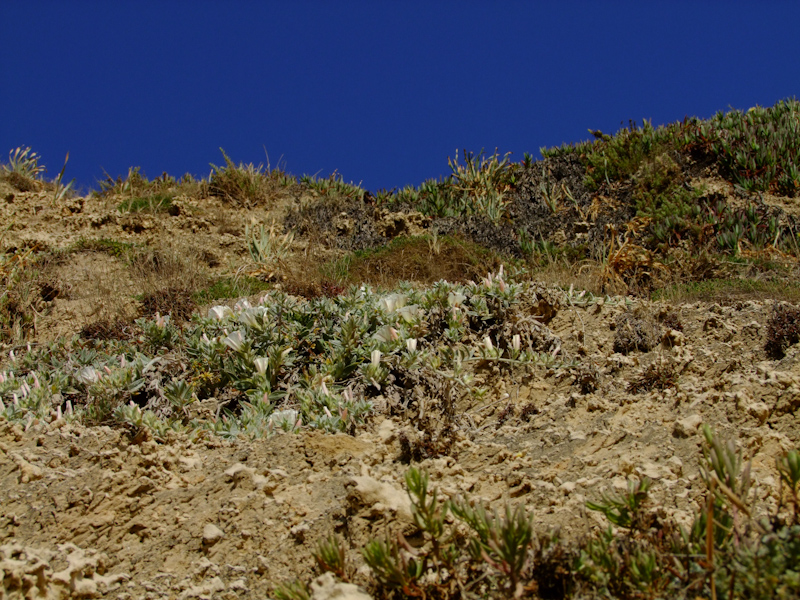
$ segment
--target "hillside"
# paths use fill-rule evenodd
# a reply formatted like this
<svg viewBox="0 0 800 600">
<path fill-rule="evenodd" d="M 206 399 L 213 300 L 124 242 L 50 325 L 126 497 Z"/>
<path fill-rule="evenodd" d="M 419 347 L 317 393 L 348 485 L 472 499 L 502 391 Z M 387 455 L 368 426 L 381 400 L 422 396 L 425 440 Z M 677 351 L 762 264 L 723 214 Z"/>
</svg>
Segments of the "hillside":
<svg viewBox="0 0 800 600">
<path fill-rule="evenodd" d="M 542 160 L 462 151 L 449 160 L 451 176 L 398 190 L 367 191 L 338 177 L 297 177 L 269 165 L 235 164 L 225 155 L 207 178 L 161 176 L 152 180 L 135 168 L 84 196 L 73 194 L 63 175 L 48 182 L 35 152 L 18 148 L 0 169 L 0 277 L 4 286 L 0 300 L 0 598 L 329 598 L 339 594 L 435 598 L 510 597 L 796 597 L 800 592 L 800 505 L 800 321 L 800 102 L 790 101 L 655 128 L 634 123 L 613 135 L 595 131 L 589 141 L 541 151 Z"/>
</svg>

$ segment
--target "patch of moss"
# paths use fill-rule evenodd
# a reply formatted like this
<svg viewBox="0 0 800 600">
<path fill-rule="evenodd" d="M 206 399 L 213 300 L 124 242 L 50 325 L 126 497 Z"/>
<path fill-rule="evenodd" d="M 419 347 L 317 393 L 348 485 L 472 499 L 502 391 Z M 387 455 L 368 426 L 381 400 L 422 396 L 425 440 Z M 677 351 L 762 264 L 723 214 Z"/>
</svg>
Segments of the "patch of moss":
<svg viewBox="0 0 800 600">
<path fill-rule="evenodd" d="M 72 246 L 71 250 L 75 252 L 86 251 L 91 251 L 102 252 L 116 258 L 127 258 L 135 248 L 134 244 L 106 238 L 96 239 L 85 239 L 81 238 Z"/>
<path fill-rule="evenodd" d="M 156 213 L 169 212 L 172 206 L 173 195 L 161 193 L 157 193 L 152 195 L 133 197 L 122 202 L 117 207 L 120 212 L 125 213 L 136 213 L 141 212 Z"/>
<path fill-rule="evenodd" d="M 272 288 L 272 285 L 257 278 L 248 276 L 240 276 L 236 277 L 222 277 L 212 282 L 208 287 L 194 292 L 191 297 L 194 302 L 198 305 L 208 304 L 216 300 L 235 298 L 252 295 Z"/>
</svg>

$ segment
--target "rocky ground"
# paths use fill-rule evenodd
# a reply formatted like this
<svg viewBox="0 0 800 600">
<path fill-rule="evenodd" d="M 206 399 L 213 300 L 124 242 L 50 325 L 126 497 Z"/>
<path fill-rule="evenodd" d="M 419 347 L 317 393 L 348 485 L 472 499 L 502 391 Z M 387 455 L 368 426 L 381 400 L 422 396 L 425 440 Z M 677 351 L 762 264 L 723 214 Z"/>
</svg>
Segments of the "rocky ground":
<svg viewBox="0 0 800 600">
<path fill-rule="evenodd" d="M 402 479 L 408 467 L 408 443 L 423 435 L 401 416 L 377 412 L 353 435 L 303 431 L 255 441 L 231 441 L 209 436 L 170 435 L 165 444 L 110 426 L 87 427 L 58 419 L 29 425 L 0 422 L 0 598 L 268 598 L 277 583 L 314 576 L 314 545 L 334 530 L 343 536 L 359 569 L 355 582 L 369 591 L 369 573 L 359 557 L 360 547 L 389 528 L 415 534 Z M 558 369 L 539 367 L 492 373 L 492 391 L 481 403 L 460 405 L 452 421 L 453 443 L 439 456 L 418 462 L 446 498 L 462 493 L 500 507 L 506 502 L 528 506 L 538 531 L 560 528 L 564 539 L 578 539 L 604 524 L 601 514 L 587 510 L 585 502 L 626 488 L 629 476 L 646 476 L 655 481 L 650 495 L 662 518 L 690 524 L 705 488 L 699 477 L 700 424 L 709 424 L 722 439 L 732 439 L 751 460 L 758 511 L 775 512 L 779 487 L 774 458 L 800 446 L 800 346 L 789 347 L 782 359 L 769 358 L 765 350 L 767 324 L 775 301 L 766 298 L 665 304 L 632 297 L 582 295 L 553 288 L 561 306 L 547 325 L 566 355 L 580 357 L 580 368 Z M 216 199 L 176 199 L 174 214 L 119 214 L 109 199 L 77 198 L 55 207 L 46 192 L 21 192 L 0 189 L 0 208 L 5 248 L 59 249 L 82 240 L 106 239 L 171 250 L 188 260 L 179 277 L 233 273 L 248 261 L 242 233 L 246 224 L 282 217 L 294 200 L 289 196 L 269 211 L 228 210 Z M 77 332 L 94 320 L 119 314 L 135 315 L 141 281 L 109 253 L 87 247 L 54 261 L 49 272 L 55 293 L 37 300 L 35 342 Z M 298 238 L 291 259 L 301 264 L 309 256 L 336 257 L 335 251 Z M 333 587 L 319 583 L 314 598 L 334 597 Z M 421 225 L 407 218 L 400 230 Z"/>
</svg>

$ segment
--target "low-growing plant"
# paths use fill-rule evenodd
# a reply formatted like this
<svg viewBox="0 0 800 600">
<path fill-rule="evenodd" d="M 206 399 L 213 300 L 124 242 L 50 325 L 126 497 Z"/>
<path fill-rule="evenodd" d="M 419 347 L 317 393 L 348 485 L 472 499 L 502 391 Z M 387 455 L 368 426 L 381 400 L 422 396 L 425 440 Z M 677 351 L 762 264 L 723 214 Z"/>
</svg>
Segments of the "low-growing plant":
<svg viewBox="0 0 800 600">
<path fill-rule="evenodd" d="M 627 390 L 632 393 L 639 393 L 655 389 L 662 391 L 676 387 L 678 377 L 674 363 L 669 360 L 661 358 L 647 366 L 640 375 L 629 384 Z"/>
<path fill-rule="evenodd" d="M 248 250 L 258 272 L 264 272 L 281 265 L 289 253 L 294 237 L 293 232 L 280 233 L 274 221 L 267 229 L 262 223 L 258 228 L 251 229 L 246 225 L 245 236 Z"/>
<path fill-rule="evenodd" d="M 118 206 L 118 210 L 122 213 L 136 213 L 143 212 L 154 213 L 169 212 L 172 206 L 173 196 L 168 193 L 157 193 L 149 196 L 134 196 L 123 201 Z"/>
<path fill-rule="evenodd" d="M 781 506 L 784 500 L 784 486 L 786 489 L 793 507 L 793 525 L 800 525 L 800 452 L 795 450 L 791 450 L 784 455 L 776 459 L 777 467 L 781 481 L 781 493 L 779 499 Z"/>
<path fill-rule="evenodd" d="M 19 147 L 9 152 L 9 160 L 7 164 L 3 166 L 3 170 L 7 173 L 14 173 L 24 178 L 35 180 L 40 178 L 45 169 L 39 162 L 41 160 L 41 156 L 35 152 L 29 147 Z"/>
<path fill-rule="evenodd" d="M 800 102 L 796 99 L 780 100 L 772 107 L 754 107 L 745 112 L 734 110 L 719 113 L 707 121 L 693 120 L 688 124 L 687 147 L 696 152 L 713 157 L 720 166 L 724 175 L 746 191 L 771 191 L 787 196 L 795 196 L 800 190 L 800 138 L 797 134 L 800 121 Z"/>
<path fill-rule="evenodd" d="M 778 359 L 783 357 L 787 348 L 800 341 L 800 308 L 791 305 L 783 304 L 779 304 L 773 307 L 767 326 L 767 337 L 765 345 L 765 349 L 772 358 Z"/>
<path fill-rule="evenodd" d="M 232 205 L 247 208 L 268 204 L 277 194 L 279 190 L 292 184 L 293 180 L 287 176 L 280 168 L 272 169 L 268 163 L 265 169 L 262 163 L 257 166 L 252 163 L 245 164 L 241 163 L 237 165 L 227 155 L 220 147 L 225 163 L 224 167 L 211 164 L 212 170 L 208 180 L 208 193 L 213 195 Z"/>
<path fill-rule="evenodd" d="M 328 178 L 319 178 L 307 175 L 300 178 L 299 182 L 307 187 L 318 196 L 336 198 L 344 198 L 349 200 L 361 202 L 365 199 L 366 192 L 360 185 L 352 183 L 345 182 L 342 177 L 338 172 L 334 171 Z"/>
<path fill-rule="evenodd" d="M 645 530 L 649 524 L 643 508 L 648 496 L 648 492 L 652 483 L 647 477 L 640 479 L 628 479 L 627 492 L 621 495 L 603 495 L 601 502 L 586 502 L 587 508 L 603 513 L 610 523 L 628 530 Z"/>
<path fill-rule="evenodd" d="M 452 172 L 452 184 L 465 210 L 464 214 L 483 214 L 496 224 L 503 218 L 510 200 L 507 196 L 516 183 L 515 175 L 516 167 L 509 159 L 510 152 L 501 159 L 497 151 L 488 156 L 482 151 L 476 155 L 464 149 L 464 164 L 460 164 L 457 150 L 454 159 L 447 159 Z"/>
</svg>

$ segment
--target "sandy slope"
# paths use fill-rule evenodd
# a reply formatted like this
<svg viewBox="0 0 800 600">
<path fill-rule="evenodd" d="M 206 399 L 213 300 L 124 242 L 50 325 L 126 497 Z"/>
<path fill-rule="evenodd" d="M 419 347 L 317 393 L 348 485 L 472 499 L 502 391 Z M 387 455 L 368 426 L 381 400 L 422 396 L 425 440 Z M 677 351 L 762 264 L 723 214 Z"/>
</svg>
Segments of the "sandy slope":
<svg viewBox="0 0 800 600">
<path fill-rule="evenodd" d="M 355 560 L 364 541 L 390 527 L 412 533 L 402 481 L 406 466 L 400 462 L 399 434 L 408 428 L 402 418 L 377 415 L 355 437 L 308 432 L 249 443 L 177 437 L 162 445 L 143 439 L 132 440 L 125 431 L 74 426 L 59 421 L 23 432 L 19 426 L 0 423 L 0 566 L 5 597 L 43 597 L 59 598 L 86 595 L 120 598 L 264 598 L 275 582 L 312 574 L 314 543 L 333 529 L 347 537 Z M 512 372 L 503 375 L 486 406 L 464 406 L 451 455 L 421 462 L 446 496 L 465 492 L 500 507 L 505 500 L 529 506 L 541 531 L 559 525 L 565 536 L 580 536 L 602 521 L 584 508 L 584 501 L 625 486 L 628 475 L 645 475 L 655 480 L 652 497 L 663 506 L 662 515 L 688 524 L 704 487 L 698 477 L 699 423 L 710 423 L 724 438 L 733 438 L 751 459 L 762 510 L 774 509 L 778 485 L 773 461 L 780 452 L 800 446 L 797 410 L 800 405 L 800 348 L 794 346 L 780 363 L 766 358 L 763 348 L 768 303 L 747 301 L 728 306 L 702 304 L 675 307 L 683 332 L 663 329 L 662 342 L 650 352 L 615 353 L 613 324 L 626 307 L 620 302 L 563 307 L 549 326 L 568 352 L 584 355 L 597 369 L 597 389 L 583 394 L 575 373 L 538 368 L 528 373 Z M 677 388 L 632 394 L 626 388 L 655 360 L 673 364 L 680 374 Z M 509 402 L 518 410 L 499 427 L 498 414 Z M 660 307 L 635 301 L 642 314 L 658 315 Z M 538 411 L 525 419 L 519 409 L 532 403 Z"/>
</svg>

